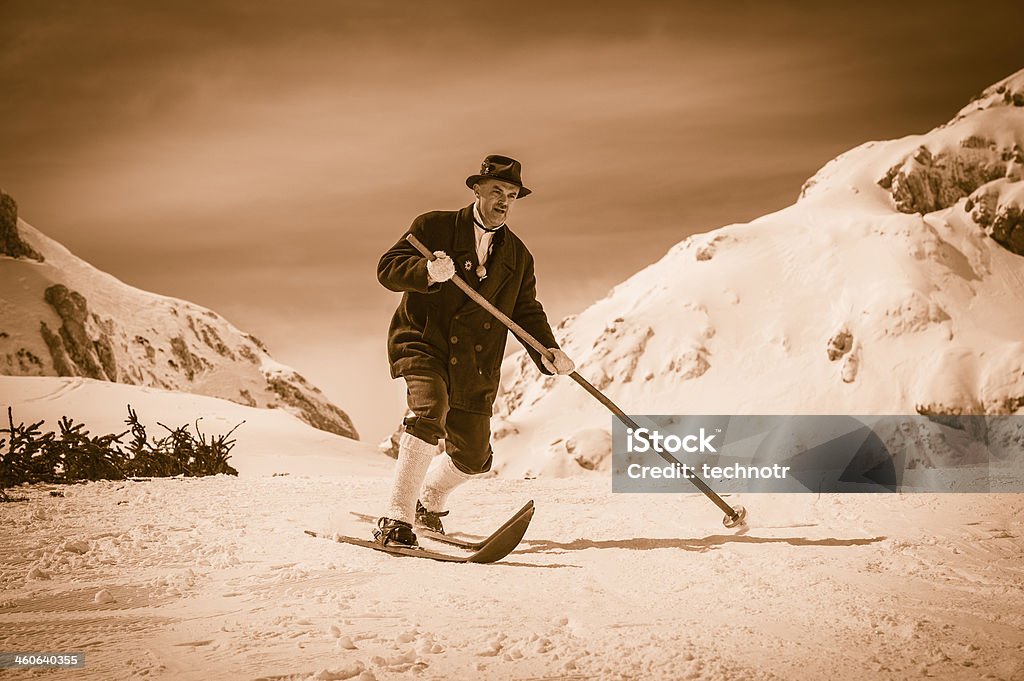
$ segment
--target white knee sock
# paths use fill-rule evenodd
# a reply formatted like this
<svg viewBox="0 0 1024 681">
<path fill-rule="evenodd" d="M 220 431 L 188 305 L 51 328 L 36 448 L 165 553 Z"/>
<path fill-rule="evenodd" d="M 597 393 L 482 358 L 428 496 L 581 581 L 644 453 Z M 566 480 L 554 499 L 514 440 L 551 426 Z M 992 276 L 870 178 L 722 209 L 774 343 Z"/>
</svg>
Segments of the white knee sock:
<svg viewBox="0 0 1024 681">
<path fill-rule="evenodd" d="M 438 458 L 427 474 L 422 494 L 420 500 L 426 509 L 433 512 L 440 512 L 444 510 L 450 493 L 457 487 L 474 476 L 461 472 L 447 454 Z"/>
<path fill-rule="evenodd" d="M 437 445 L 432 445 L 406 432 L 402 432 L 399 442 L 399 452 L 390 499 L 384 515 L 389 518 L 403 521 L 412 524 L 415 513 L 415 506 L 418 495 L 431 460 L 438 451 Z"/>
</svg>

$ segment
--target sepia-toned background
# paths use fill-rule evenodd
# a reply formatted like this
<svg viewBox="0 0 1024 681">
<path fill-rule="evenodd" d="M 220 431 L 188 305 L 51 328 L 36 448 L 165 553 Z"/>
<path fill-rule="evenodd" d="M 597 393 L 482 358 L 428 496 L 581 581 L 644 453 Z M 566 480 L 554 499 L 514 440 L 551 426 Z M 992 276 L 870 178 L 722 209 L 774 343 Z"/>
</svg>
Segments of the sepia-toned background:
<svg viewBox="0 0 1024 681">
<path fill-rule="evenodd" d="M 577 311 L 689 234 L 758 216 L 792 203 L 803 181 L 835 155 L 862 142 L 925 131 L 947 119 L 980 89 L 1020 67 L 1021 3 L 995 2 L 980 8 L 971 3 L 732 3 L 452 2 L 440 3 L 318 2 L 266 4 L 206 1 L 189 3 L 0 2 L 0 185 L 19 200 L 21 216 L 93 264 L 135 286 L 207 305 L 265 341 L 274 355 L 307 375 L 351 414 L 364 439 L 379 439 L 394 427 L 402 407 L 401 386 L 388 380 L 383 340 L 396 297 L 376 284 L 376 260 L 420 212 L 464 206 L 471 196 L 462 183 L 488 152 L 522 159 L 525 179 L 535 194 L 515 207 L 510 222 L 537 256 L 540 295 L 553 319 Z"/>
</svg>

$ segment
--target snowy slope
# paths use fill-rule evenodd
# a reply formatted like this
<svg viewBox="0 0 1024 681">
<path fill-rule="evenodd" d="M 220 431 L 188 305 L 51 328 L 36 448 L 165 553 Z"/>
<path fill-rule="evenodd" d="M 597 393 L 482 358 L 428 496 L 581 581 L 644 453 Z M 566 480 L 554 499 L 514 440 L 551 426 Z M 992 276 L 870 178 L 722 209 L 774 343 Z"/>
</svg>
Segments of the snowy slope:
<svg viewBox="0 0 1024 681">
<path fill-rule="evenodd" d="M 0 257 L 0 374 L 34 376 L 79 376 L 128 384 L 135 384 L 217 397 L 250 406 L 280 408 L 318 428 L 354 439 L 358 436 L 348 416 L 294 370 L 273 360 L 259 340 L 243 332 L 212 311 L 185 301 L 154 294 L 129 286 L 85 262 L 19 218 L 16 225 L 21 238 L 44 259 Z"/>
<path fill-rule="evenodd" d="M 242 476 L 68 485 L 63 498 L 50 497 L 46 485 L 14 490 L 30 501 L 0 506 L 0 649 L 84 651 L 86 668 L 63 674 L 81 681 L 132 679 L 187 681 L 238 679 L 399 681 L 405 679 L 493 679 L 777 681 L 948 679 L 1020 679 L 1024 673 L 1024 495 L 758 495 L 753 502 L 758 525 L 746 536 L 723 533 L 719 512 L 699 495 L 612 495 L 605 480 L 481 480 L 458 491 L 448 525 L 475 535 L 484 534 L 526 498 L 538 499 L 538 512 L 521 547 L 495 565 L 451 565 L 391 556 L 305 536 L 303 528 L 368 535 L 369 525 L 353 521 L 346 511 L 374 509 L 388 494 L 385 476 L 319 478 Z"/>
<path fill-rule="evenodd" d="M 806 183 L 796 204 L 747 224 L 732 225 L 686 239 L 577 316 L 563 320 L 555 333 L 581 373 L 631 414 L 781 414 L 1024 413 L 1024 257 L 1012 251 L 1024 234 L 1019 218 L 1024 192 L 1024 75 L 1022 71 L 988 89 L 947 124 L 925 134 L 863 145 L 834 159 Z M 514 476 L 585 474 L 607 455 L 612 415 L 568 379 L 541 378 L 523 352 L 506 359 L 494 423 L 497 469 Z"/>
</svg>

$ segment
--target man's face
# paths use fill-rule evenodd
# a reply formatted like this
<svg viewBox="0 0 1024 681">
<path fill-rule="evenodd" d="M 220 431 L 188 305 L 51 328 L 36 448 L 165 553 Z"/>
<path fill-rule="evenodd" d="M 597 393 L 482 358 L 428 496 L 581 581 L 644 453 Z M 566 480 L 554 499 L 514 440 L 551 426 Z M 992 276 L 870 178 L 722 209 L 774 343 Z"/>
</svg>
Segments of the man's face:
<svg viewBox="0 0 1024 681">
<path fill-rule="evenodd" d="M 486 179 L 476 184 L 474 188 L 480 214 L 486 227 L 495 227 L 506 222 L 514 202 L 518 195 L 520 188 L 514 184 L 500 180 Z"/>
</svg>

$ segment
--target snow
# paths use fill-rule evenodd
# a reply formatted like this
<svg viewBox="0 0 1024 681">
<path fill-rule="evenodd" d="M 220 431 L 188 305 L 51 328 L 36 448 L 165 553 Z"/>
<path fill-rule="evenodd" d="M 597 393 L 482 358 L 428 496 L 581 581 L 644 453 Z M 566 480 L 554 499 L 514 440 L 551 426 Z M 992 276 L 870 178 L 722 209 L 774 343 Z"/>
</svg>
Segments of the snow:
<svg viewBox="0 0 1024 681">
<path fill-rule="evenodd" d="M 375 512 L 390 489 L 390 465 L 369 446 L 318 431 L 282 412 L 249 408 L 210 398 L 82 379 L 1 378 L 0 391 L 26 420 L 74 413 L 96 432 L 119 424 L 119 403 L 130 401 L 143 419 L 177 423 L 199 415 L 211 433 L 245 418 L 232 459 L 240 476 L 97 482 L 62 487 L 64 498 L 49 495 L 54 486 L 34 485 L 13 490 L 30 501 L 0 505 L 0 649 L 85 651 L 82 679 L 328 679 L 487 678 L 711 679 L 1018 678 L 1024 673 L 1024 495 L 748 495 L 743 501 L 755 522 L 746 535 L 722 529 L 720 512 L 700 495 L 611 495 L 606 474 L 523 480 L 492 477 L 466 485 L 453 494 L 448 526 L 473 536 L 486 535 L 526 499 L 537 499 L 538 511 L 521 547 L 495 565 L 453 565 L 398 558 L 306 536 L 303 529 L 368 536 L 371 528 L 348 511 Z M 574 441 L 574 452 L 590 455 L 602 445 L 593 432 Z"/>
</svg>

